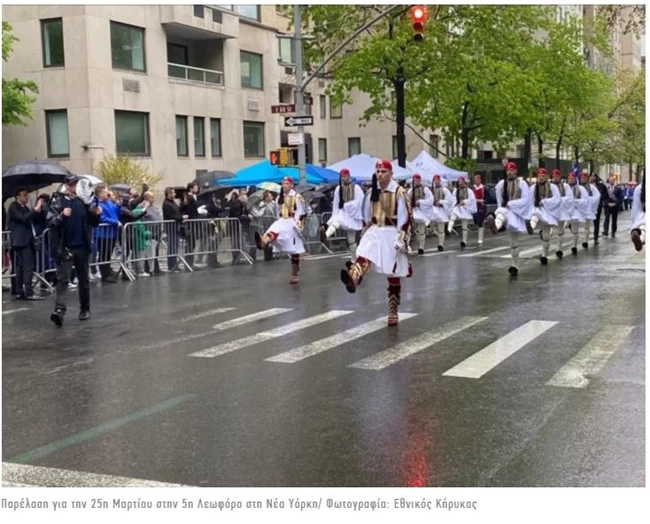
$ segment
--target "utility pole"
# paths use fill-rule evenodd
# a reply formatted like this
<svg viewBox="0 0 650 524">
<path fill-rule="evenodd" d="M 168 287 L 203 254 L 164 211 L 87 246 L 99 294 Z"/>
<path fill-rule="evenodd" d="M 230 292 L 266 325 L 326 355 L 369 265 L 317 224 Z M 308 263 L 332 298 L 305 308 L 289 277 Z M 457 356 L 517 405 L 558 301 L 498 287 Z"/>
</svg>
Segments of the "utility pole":
<svg viewBox="0 0 650 524">
<path fill-rule="evenodd" d="M 295 71 L 296 85 L 295 83 L 296 111 L 299 117 L 304 116 L 304 102 L 303 79 L 302 46 L 302 36 L 301 5 L 294 5 L 294 49 Z M 301 143 L 298 146 L 299 183 L 306 184 L 306 175 L 305 168 L 306 160 L 305 143 L 304 126 L 298 126 L 298 132 L 302 137 Z"/>
</svg>

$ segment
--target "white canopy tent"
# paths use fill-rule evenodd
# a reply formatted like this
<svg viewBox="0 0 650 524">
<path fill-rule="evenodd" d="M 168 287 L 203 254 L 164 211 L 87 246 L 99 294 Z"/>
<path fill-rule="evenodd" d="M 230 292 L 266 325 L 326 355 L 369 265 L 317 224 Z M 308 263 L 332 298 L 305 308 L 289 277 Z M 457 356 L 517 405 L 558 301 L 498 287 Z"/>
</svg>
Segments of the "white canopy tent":
<svg viewBox="0 0 650 524">
<path fill-rule="evenodd" d="M 344 168 L 348 169 L 352 177 L 358 181 L 371 181 L 375 170 L 375 165 L 379 158 L 362 153 L 353 156 L 345 160 L 327 166 L 328 168 L 337 172 Z M 409 180 L 413 175 L 413 171 L 399 167 L 396 162 L 393 162 L 393 178 L 396 180 Z"/>
<path fill-rule="evenodd" d="M 461 176 L 468 177 L 468 173 L 455 170 L 446 166 L 435 159 L 425 151 L 423 150 L 418 155 L 410 164 L 410 168 L 415 172 L 419 173 L 427 184 L 432 184 L 433 176 L 437 174 L 441 176 L 441 178 L 450 181 L 457 181 Z"/>
</svg>

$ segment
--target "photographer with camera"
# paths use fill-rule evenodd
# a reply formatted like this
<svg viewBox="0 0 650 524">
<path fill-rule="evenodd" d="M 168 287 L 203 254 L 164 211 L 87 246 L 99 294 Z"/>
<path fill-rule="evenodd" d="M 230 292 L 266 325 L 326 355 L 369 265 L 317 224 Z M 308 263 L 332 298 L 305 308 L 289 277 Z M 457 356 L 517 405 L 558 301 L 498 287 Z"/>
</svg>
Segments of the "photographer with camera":
<svg viewBox="0 0 650 524">
<path fill-rule="evenodd" d="M 84 185 L 79 188 L 81 178 L 71 174 L 66 180 L 66 194 L 58 193 L 53 197 L 48 216 L 48 223 L 51 233 L 51 252 L 56 264 L 57 283 L 55 309 L 50 318 L 55 325 L 62 328 L 66 307 L 66 297 L 73 265 L 77 275 L 80 309 L 79 320 L 86 320 L 90 318 L 89 260 L 92 243 L 92 228 L 100 225 L 101 206 L 91 206 L 92 192 Z"/>
</svg>

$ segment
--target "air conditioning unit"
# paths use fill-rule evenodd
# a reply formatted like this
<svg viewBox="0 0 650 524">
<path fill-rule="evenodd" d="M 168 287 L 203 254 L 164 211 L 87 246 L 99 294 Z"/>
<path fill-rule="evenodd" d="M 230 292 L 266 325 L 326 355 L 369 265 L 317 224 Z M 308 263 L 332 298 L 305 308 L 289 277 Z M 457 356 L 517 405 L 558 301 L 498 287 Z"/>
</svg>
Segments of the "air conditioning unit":
<svg viewBox="0 0 650 524">
<path fill-rule="evenodd" d="M 254 111 L 259 112 L 260 110 L 260 101 L 255 99 L 248 99 L 248 110 L 250 111 Z"/>
<path fill-rule="evenodd" d="M 289 75 L 293 75 L 294 73 L 294 67 L 288 66 L 286 67 L 285 68 L 285 74 Z"/>
<path fill-rule="evenodd" d="M 318 83 L 318 87 L 320 88 L 324 88 L 325 86 L 325 82 L 321 80 L 319 80 Z"/>
</svg>

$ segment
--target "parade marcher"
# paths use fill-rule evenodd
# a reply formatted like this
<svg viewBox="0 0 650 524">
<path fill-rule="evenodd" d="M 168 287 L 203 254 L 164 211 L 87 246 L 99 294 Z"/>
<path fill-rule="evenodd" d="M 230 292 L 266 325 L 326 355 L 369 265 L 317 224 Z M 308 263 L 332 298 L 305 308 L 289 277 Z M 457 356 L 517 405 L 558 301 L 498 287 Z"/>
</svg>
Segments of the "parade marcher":
<svg viewBox="0 0 650 524">
<path fill-rule="evenodd" d="M 258 249 L 263 251 L 268 244 L 272 244 L 274 253 L 285 253 L 291 255 L 291 276 L 289 280 L 289 284 L 297 284 L 299 280 L 298 275 L 299 271 L 300 255 L 305 252 L 302 236 L 302 232 L 307 212 L 303 197 L 293 189 L 294 183 L 292 177 L 285 177 L 282 182 L 282 187 L 278 201 L 278 218 L 269 228 L 263 236 L 255 231 L 255 239 Z"/>
<path fill-rule="evenodd" d="M 337 229 L 341 228 L 347 231 L 347 240 L 353 259 L 356 248 L 356 239 L 357 231 L 361 231 L 363 221 L 362 206 L 364 194 L 360 186 L 352 182 L 349 170 L 344 168 L 340 172 L 339 184 L 334 193 L 332 211 L 332 215 L 329 221 L 327 222 L 328 228 L 322 226 L 320 231 L 321 241 L 324 243 L 333 236 Z"/>
<path fill-rule="evenodd" d="M 589 204 L 585 212 L 585 219 L 584 230 L 585 236 L 581 246 L 585 249 L 588 249 L 591 223 L 596 220 L 596 214 L 600 204 L 601 196 L 600 192 L 597 187 L 589 182 L 589 176 L 587 170 L 583 169 L 580 175 L 580 185 L 585 188 L 588 196 Z"/>
<path fill-rule="evenodd" d="M 485 202 L 486 196 L 486 190 L 482 183 L 482 179 L 481 175 L 477 174 L 474 177 L 474 184 L 472 188 L 476 202 L 477 210 L 473 217 L 474 223 L 478 228 L 478 245 L 482 245 L 484 238 L 484 224 L 486 216 L 486 210 L 487 210 Z"/>
<path fill-rule="evenodd" d="M 557 187 L 548 181 L 548 175 L 545 168 L 539 168 L 537 171 L 537 181 L 531 188 L 531 197 L 533 201 L 533 213 L 530 222 L 531 229 L 534 231 L 539 226 L 543 249 L 540 259 L 541 265 L 547 265 L 552 231 L 552 228 L 557 227 L 562 201 L 560 193 Z"/>
<path fill-rule="evenodd" d="M 408 243 L 412 217 L 407 192 L 392 179 L 392 164 L 387 160 L 381 160 L 376 163 L 371 192 L 365 195 L 363 207 L 365 229 L 358 247 L 356 261 L 347 263 L 347 269 L 341 270 L 341 279 L 348 291 L 353 294 L 372 265 L 375 271 L 388 276 L 388 326 L 395 326 L 398 322 L 398 308 L 401 297 L 401 277 L 411 277 L 412 270 L 408 257 Z"/>
<path fill-rule="evenodd" d="M 424 254 L 424 248 L 426 240 L 426 229 L 429 225 L 433 217 L 433 212 L 434 198 L 430 189 L 422 185 L 421 180 L 421 175 L 415 174 L 412 181 L 412 187 L 407 194 L 413 214 L 413 228 L 418 245 L 418 254 Z"/>
<path fill-rule="evenodd" d="M 465 248 L 467 244 L 468 228 L 468 223 L 473 219 L 473 215 L 477 212 L 476 200 L 473 191 L 467 187 L 466 179 L 461 176 L 458 180 L 458 186 L 453 193 L 454 205 L 448 226 L 448 232 L 451 233 L 453 229 L 456 220 L 460 218 L 462 226 L 462 239 L 460 243 L 461 250 Z"/>
<path fill-rule="evenodd" d="M 587 190 L 578 183 L 574 172 L 570 172 L 567 177 L 569 186 L 574 200 L 574 204 L 570 224 L 570 229 L 573 236 L 572 254 L 576 256 L 578 252 L 577 247 L 579 243 L 579 237 L 580 227 L 588 222 L 587 216 L 589 212 L 591 204 Z"/>
<path fill-rule="evenodd" d="M 557 187 L 561 200 L 557 224 L 557 228 L 554 233 L 557 238 L 556 258 L 563 259 L 563 242 L 566 227 L 570 224 L 574 205 L 573 200 L 573 194 L 570 186 L 562 180 L 560 169 L 553 169 L 552 174 L 553 184 Z"/>
<path fill-rule="evenodd" d="M 91 206 L 77 194 L 77 185 L 81 178 L 70 174 L 66 181 L 68 191 L 65 195 L 58 193 L 53 197 L 48 216 L 48 225 L 51 236 L 51 253 L 56 262 L 56 273 L 57 277 L 55 309 L 50 318 L 58 327 L 62 327 L 66 308 L 66 298 L 68 287 L 73 264 L 77 274 L 80 309 L 79 320 L 86 320 L 90 318 L 90 302 L 89 259 L 91 251 L 92 227 L 96 227 L 100 224 L 101 206 Z"/>
<path fill-rule="evenodd" d="M 445 229 L 445 225 L 449 220 L 454 204 L 454 199 L 452 194 L 447 188 L 442 186 L 440 175 L 434 175 L 433 180 L 432 192 L 433 196 L 433 209 L 431 222 L 437 226 L 438 242 L 438 251 L 444 251 Z"/>
<path fill-rule="evenodd" d="M 631 215 L 632 215 L 631 238 L 635 248 L 637 251 L 641 251 L 645 243 L 645 172 L 642 183 L 635 188 L 633 195 Z"/>
<path fill-rule="evenodd" d="M 526 222 L 531 218 L 533 210 L 532 206 L 533 202 L 530 196 L 530 189 L 525 181 L 517 178 L 517 165 L 513 162 L 508 162 L 505 167 L 506 171 L 506 180 L 501 180 L 495 188 L 498 207 L 494 216 L 490 215 L 486 221 L 486 225 L 495 235 L 504 225 L 509 233 L 512 263 L 508 270 L 510 274 L 515 277 L 518 273 L 519 239 L 520 234 L 527 232 Z"/>
</svg>

